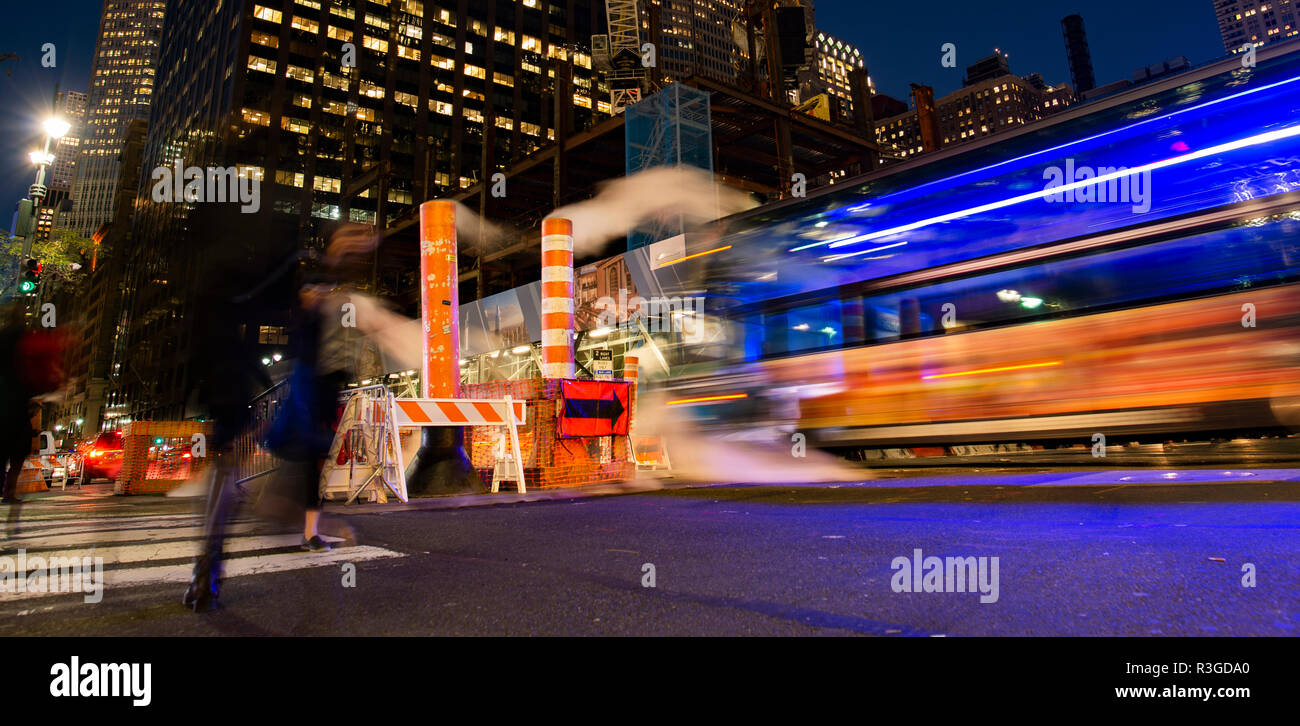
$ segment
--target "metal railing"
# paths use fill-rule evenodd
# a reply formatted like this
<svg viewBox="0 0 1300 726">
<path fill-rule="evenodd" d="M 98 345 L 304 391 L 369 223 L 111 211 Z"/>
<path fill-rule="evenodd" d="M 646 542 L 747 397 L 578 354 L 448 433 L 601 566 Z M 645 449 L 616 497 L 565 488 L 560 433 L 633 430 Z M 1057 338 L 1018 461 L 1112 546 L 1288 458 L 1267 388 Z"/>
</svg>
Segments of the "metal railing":
<svg viewBox="0 0 1300 726">
<path fill-rule="evenodd" d="M 271 426 L 289 395 L 288 379 L 274 385 L 253 399 L 249 404 L 251 411 L 248 427 L 236 438 L 234 446 L 236 485 L 242 488 L 244 484 L 272 473 L 279 467 L 280 461 L 266 445 L 266 438 Z"/>
</svg>

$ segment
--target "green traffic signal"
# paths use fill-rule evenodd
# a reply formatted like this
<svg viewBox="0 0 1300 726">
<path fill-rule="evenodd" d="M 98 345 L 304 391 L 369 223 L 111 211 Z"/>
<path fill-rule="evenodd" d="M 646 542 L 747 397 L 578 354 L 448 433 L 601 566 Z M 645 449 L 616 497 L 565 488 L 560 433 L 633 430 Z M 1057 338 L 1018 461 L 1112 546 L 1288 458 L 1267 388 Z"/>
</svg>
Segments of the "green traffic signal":
<svg viewBox="0 0 1300 726">
<path fill-rule="evenodd" d="M 38 285 L 41 268 L 41 266 L 38 260 L 29 258 L 22 264 L 22 271 L 19 288 L 21 293 L 26 294 L 34 293 Z"/>
</svg>

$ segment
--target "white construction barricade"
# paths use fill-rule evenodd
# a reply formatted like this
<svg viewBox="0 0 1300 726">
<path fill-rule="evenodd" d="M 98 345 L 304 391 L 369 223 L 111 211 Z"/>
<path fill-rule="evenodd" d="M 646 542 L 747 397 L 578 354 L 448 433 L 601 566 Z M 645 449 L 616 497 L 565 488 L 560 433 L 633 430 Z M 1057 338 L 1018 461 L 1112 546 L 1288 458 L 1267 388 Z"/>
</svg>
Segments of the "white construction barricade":
<svg viewBox="0 0 1300 726">
<path fill-rule="evenodd" d="M 368 501 L 383 503 L 390 492 L 404 503 L 408 500 L 400 435 L 394 423 L 393 396 L 383 384 L 348 390 L 343 395 L 345 402 L 333 443 L 323 469 L 320 484 L 322 497 L 328 499 L 342 499 L 348 504 L 366 495 Z"/>
<path fill-rule="evenodd" d="M 507 429 L 511 455 L 505 458 L 509 471 L 496 471 L 491 484 L 491 492 L 498 492 L 500 480 L 515 480 L 518 493 L 526 493 L 526 485 L 517 427 L 526 423 L 526 402 L 510 398 L 481 400 L 461 399 L 398 399 L 383 385 L 375 385 L 344 392 L 345 404 L 328 458 L 323 469 L 320 486 L 322 498 L 352 503 L 365 495 L 367 501 L 384 503 L 390 493 L 403 502 L 409 501 L 404 467 L 407 461 L 401 441 L 402 431 L 431 426 L 502 426 Z"/>
<path fill-rule="evenodd" d="M 513 400 L 512 396 L 506 396 L 502 399 L 394 399 L 396 427 L 457 426 L 503 426 L 508 429 L 515 480 L 518 493 L 526 493 L 525 475 L 518 434 L 518 427 L 526 423 L 526 402 Z M 504 477 L 494 473 L 490 491 L 496 494 L 499 490 L 499 482 Z"/>
</svg>

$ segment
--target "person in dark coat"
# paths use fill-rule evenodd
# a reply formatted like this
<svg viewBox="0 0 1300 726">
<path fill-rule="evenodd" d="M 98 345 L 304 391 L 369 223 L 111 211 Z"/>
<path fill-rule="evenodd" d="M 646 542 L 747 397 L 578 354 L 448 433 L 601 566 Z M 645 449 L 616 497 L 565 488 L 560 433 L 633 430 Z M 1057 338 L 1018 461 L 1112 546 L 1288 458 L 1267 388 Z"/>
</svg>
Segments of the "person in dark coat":
<svg viewBox="0 0 1300 726">
<path fill-rule="evenodd" d="M 267 214 L 241 214 L 236 204 L 200 204 L 190 219 L 192 260 L 197 289 L 191 328 L 194 340 L 189 363 L 190 383 L 201 410 L 214 426 L 207 450 L 217 469 L 206 502 L 203 544 L 182 603 L 199 613 L 218 607 L 225 530 L 235 505 L 237 463 L 233 444 L 249 425 L 251 417 L 250 401 L 272 385 L 256 344 L 258 325 L 278 321 L 292 306 L 291 288 L 281 279 L 293 268 L 297 229 L 289 226 L 274 227 Z"/>
<path fill-rule="evenodd" d="M 31 441 L 35 433 L 30 426 L 29 405 L 31 395 L 21 378 L 19 355 L 20 342 L 25 330 L 19 323 L 7 319 L 0 331 L 0 472 L 3 476 L 2 502 L 8 504 L 17 503 L 16 489 L 22 466 L 31 449 Z"/>
</svg>

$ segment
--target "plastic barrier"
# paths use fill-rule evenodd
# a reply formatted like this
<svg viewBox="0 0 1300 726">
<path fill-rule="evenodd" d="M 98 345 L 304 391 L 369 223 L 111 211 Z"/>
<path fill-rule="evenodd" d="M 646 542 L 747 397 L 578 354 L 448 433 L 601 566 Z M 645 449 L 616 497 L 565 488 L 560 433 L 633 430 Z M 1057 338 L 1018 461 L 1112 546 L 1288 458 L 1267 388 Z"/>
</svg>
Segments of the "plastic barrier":
<svg viewBox="0 0 1300 726">
<path fill-rule="evenodd" d="M 194 434 L 211 435 L 212 424 L 196 421 L 138 421 L 127 424 L 123 429 L 123 463 L 121 472 L 114 484 L 114 493 L 122 495 L 165 493 L 186 481 L 209 462 L 205 443 L 200 456 L 194 456 L 196 443 L 193 439 Z"/>
</svg>

